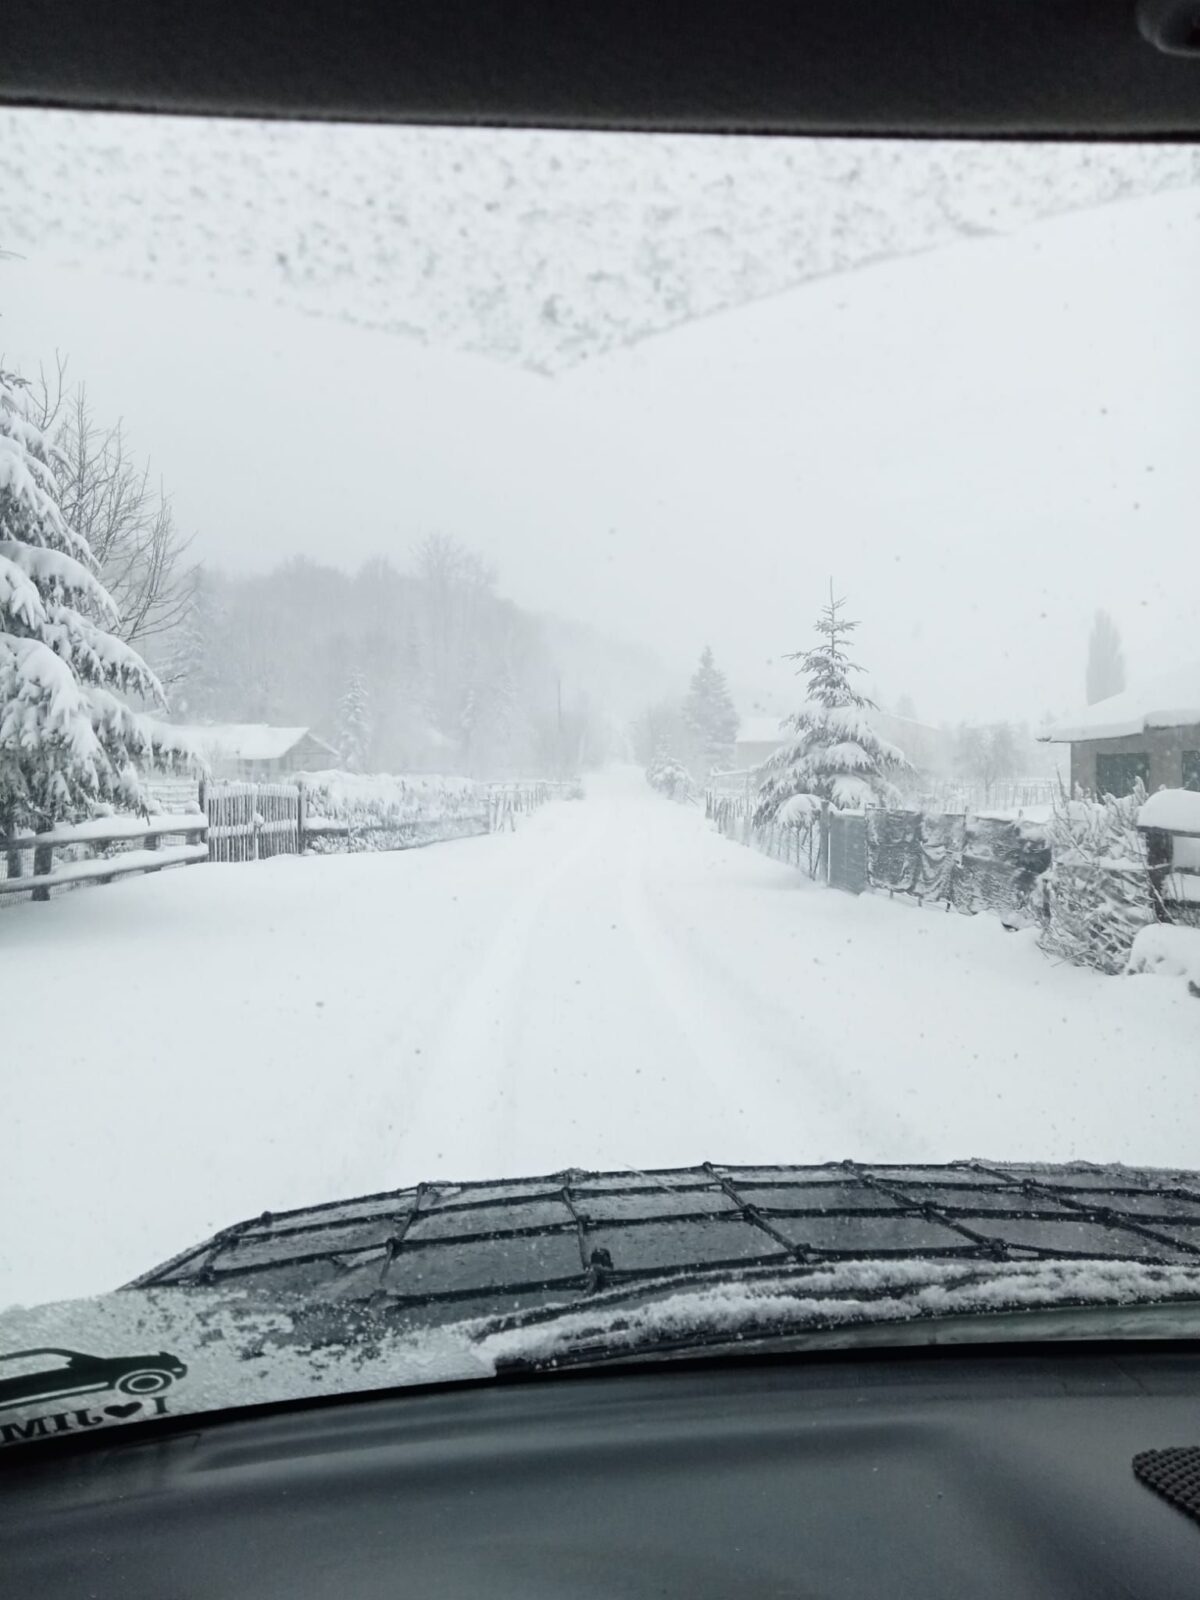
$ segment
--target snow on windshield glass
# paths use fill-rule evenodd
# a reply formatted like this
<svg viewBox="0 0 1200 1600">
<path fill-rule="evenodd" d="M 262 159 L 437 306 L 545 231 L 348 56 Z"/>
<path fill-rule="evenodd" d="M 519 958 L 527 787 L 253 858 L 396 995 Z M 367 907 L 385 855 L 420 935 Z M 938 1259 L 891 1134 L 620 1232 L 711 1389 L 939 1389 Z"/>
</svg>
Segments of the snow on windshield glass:
<svg viewBox="0 0 1200 1600">
<path fill-rule="evenodd" d="M 1064 1161 L 1200 1166 L 1200 602 L 1194 409 L 1200 154 L 1193 148 L 1026 147 L 274 125 L 19 112 L 0 115 L 0 1029 L 7 1139 L 0 1171 L 0 1307 L 90 1295 L 124 1284 L 243 1218 L 438 1182 L 737 1163 Z"/>
</svg>

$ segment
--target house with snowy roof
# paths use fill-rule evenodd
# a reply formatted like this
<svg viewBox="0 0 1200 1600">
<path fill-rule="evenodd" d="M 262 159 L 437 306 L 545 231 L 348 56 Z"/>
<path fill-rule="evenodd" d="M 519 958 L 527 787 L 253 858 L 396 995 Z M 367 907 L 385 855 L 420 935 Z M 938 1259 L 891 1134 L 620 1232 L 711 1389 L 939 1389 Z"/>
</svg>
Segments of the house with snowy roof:
<svg viewBox="0 0 1200 1600">
<path fill-rule="evenodd" d="M 1150 793 L 1162 788 L 1200 791 L 1200 660 L 1091 705 L 1071 719 L 1051 728 L 1041 738 L 1070 745 L 1071 787 L 1121 797 L 1131 793 L 1139 777 Z"/>
<path fill-rule="evenodd" d="M 324 769 L 339 765 L 337 752 L 305 727 L 278 727 L 266 724 L 197 724 L 193 725 L 173 725 L 205 758 L 213 778 L 259 781 L 282 780 L 297 772 Z"/>
</svg>

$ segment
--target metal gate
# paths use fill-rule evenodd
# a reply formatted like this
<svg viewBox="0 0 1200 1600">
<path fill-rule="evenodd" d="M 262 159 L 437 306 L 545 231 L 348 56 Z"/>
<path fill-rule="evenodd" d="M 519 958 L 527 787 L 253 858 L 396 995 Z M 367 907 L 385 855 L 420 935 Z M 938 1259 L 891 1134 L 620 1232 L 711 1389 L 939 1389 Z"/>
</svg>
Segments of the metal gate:
<svg viewBox="0 0 1200 1600">
<path fill-rule="evenodd" d="M 847 814 L 830 807 L 828 816 L 829 834 L 829 885 L 856 894 L 863 892 L 867 886 L 867 846 L 866 817 L 862 814 Z"/>
</svg>

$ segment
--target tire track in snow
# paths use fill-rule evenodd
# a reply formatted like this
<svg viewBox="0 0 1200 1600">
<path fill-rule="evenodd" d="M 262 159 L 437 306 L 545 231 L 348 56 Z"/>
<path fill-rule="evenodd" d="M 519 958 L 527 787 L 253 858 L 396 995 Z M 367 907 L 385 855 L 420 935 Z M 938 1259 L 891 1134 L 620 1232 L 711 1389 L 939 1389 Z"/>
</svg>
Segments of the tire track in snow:
<svg viewBox="0 0 1200 1600">
<path fill-rule="evenodd" d="M 587 848 L 586 835 L 557 850 L 519 891 L 516 900 L 482 950 L 477 967 L 454 998 L 450 1013 L 425 1049 L 417 1091 L 398 1142 L 401 1165 L 411 1173 L 420 1165 L 422 1177 L 441 1176 L 453 1179 L 511 1174 L 518 1114 L 519 1021 L 529 1001 L 529 953 L 535 930 L 556 884 L 569 875 Z M 426 1172 L 429 1162 L 451 1161 L 454 1171 Z"/>
<path fill-rule="evenodd" d="M 927 1139 L 872 1087 L 872 1105 L 849 1083 L 823 1030 L 781 1000 L 735 942 L 721 938 L 724 874 L 713 882 L 711 905 L 702 914 L 684 917 L 670 901 L 672 859 L 693 871 L 692 842 L 680 827 L 651 867 L 643 847 L 629 852 L 625 887 L 630 925 L 645 960 L 702 1064 L 714 1094 L 730 1104 L 730 1086 L 740 1086 L 751 1107 L 737 1106 L 740 1125 L 753 1138 L 753 1160 L 829 1160 L 844 1155 L 882 1159 L 902 1148 L 908 1160 L 933 1153 Z M 794 1120 L 780 1114 L 781 1093 L 794 1107 Z M 746 851 L 746 866 L 772 865 Z M 801 900 L 795 914 L 806 914 Z"/>
</svg>

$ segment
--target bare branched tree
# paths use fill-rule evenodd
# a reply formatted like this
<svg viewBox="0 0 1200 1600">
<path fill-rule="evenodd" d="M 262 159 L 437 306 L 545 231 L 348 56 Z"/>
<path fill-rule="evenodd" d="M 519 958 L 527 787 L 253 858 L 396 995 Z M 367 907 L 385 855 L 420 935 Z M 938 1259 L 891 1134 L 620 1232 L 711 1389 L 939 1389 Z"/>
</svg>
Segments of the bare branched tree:
<svg viewBox="0 0 1200 1600">
<path fill-rule="evenodd" d="M 62 509 L 69 525 L 85 537 L 100 566 L 101 579 L 120 610 L 120 636 L 128 642 L 147 640 L 168 633 L 188 615 L 199 567 L 189 559 L 190 537 L 181 536 L 163 487 L 152 480 L 149 462 L 139 467 L 130 452 L 121 422 L 106 427 L 96 422 L 84 384 L 69 390 L 66 380 L 66 363 L 60 356 L 53 376 L 43 371 L 31 389 L 30 410 L 39 427 L 52 435 L 58 454 L 54 464 Z"/>
</svg>

